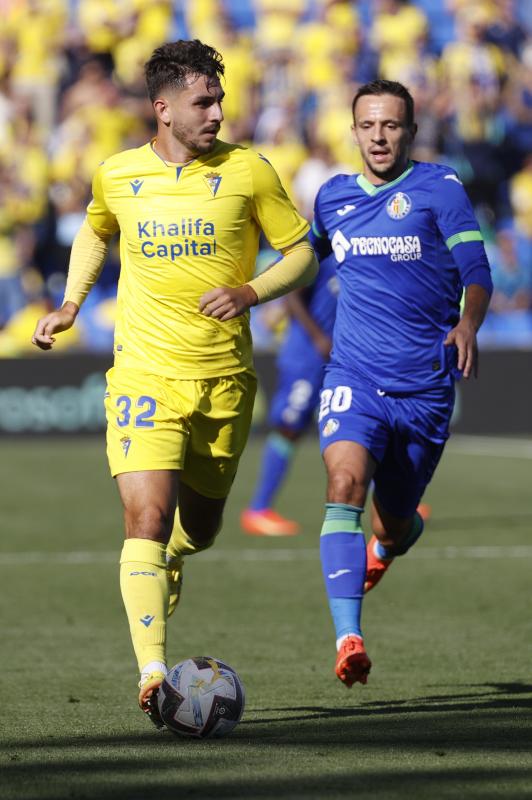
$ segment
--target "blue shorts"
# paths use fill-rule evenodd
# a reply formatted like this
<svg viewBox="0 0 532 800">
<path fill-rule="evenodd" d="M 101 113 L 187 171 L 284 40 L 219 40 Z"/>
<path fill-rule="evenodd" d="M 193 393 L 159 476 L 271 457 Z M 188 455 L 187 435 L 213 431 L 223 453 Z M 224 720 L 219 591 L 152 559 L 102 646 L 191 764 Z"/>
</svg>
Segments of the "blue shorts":
<svg viewBox="0 0 532 800">
<path fill-rule="evenodd" d="M 449 425 L 454 403 L 454 386 L 408 395 L 388 394 L 355 378 L 340 368 L 330 368 L 326 373 L 320 397 L 319 428 L 321 451 L 335 441 L 353 441 L 365 447 L 378 463 L 373 479 L 375 493 L 382 507 L 389 513 L 400 518 L 407 518 L 413 515 L 441 457 L 449 432 Z"/>
<path fill-rule="evenodd" d="M 271 427 L 287 429 L 299 434 L 308 427 L 312 420 L 317 407 L 322 383 L 325 362 L 314 359 L 300 363 L 296 363 L 288 365 L 278 364 L 277 387 L 271 402 L 269 421 Z"/>
</svg>

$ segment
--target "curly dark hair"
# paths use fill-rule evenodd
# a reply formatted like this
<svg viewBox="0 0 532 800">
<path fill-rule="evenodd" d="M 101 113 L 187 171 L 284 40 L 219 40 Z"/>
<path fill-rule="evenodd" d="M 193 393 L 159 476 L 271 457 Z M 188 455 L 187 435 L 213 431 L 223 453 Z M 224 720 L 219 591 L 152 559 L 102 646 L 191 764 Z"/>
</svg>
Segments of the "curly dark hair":
<svg viewBox="0 0 532 800">
<path fill-rule="evenodd" d="M 145 65 L 145 76 L 150 99 L 153 103 L 164 87 L 181 88 L 185 86 L 188 77 L 193 76 L 205 75 L 209 81 L 215 81 L 224 75 L 224 67 L 221 54 L 214 49 L 195 38 L 194 40 L 179 40 L 175 42 L 167 43 L 155 49 L 150 58 Z"/>
<path fill-rule="evenodd" d="M 412 96 L 406 87 L 399 82 L 381 79 L 379 79 L 360 86 L 354 97 L 352 104 L 353 119 L 355 116 L 355 110 L 356 104 L 360 97 L 368 95 L 382 95 L 387 94 L 398 97 L 404 100 L 406 113 L 406 122 L 408 127 L 414 126 L 414 102 Z"/>
</svg>

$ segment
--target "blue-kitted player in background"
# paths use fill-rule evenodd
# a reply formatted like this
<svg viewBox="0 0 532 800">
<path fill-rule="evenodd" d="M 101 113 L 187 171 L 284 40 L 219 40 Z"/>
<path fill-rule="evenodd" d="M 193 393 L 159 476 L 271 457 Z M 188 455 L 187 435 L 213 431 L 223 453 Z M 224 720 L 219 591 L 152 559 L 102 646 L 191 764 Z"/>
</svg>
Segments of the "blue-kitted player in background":
<svg viewBox="0 0 532 800">
<path fill-rule="evenodd" d="M 277 383 L 270 407 L 269 419 L 270 431 L 266 438 L 258 478 L 250 504 L 241 514 L 241 527 L 247 534 L 276 537 L 297 535 L 300 531 L 300 525 L 296 520 L 285 518 L 273 508 L 274 502 L 287 476 L 294 455 L 297 442 L 308 429 L 317 409 L 324 371 L 330 355 L 337 302 L 338 284 L 336 273 L 337 262 L 333 253 L 322 260 L 316 281 L 309 287 L 295 291 L 285 297 L 290 319 L 287 332 L 277 358 Z M 425 521 L 431 516 L 431 505 L 420 504 L 417 509 Z"/>
<path fill-rule="evenodd" d="M 363 594 L 375 586 L 396 556 L 406 554 L 422 533 L 423 521 L 416 509 L 442 455 L 454 402 L 454 381 L 477 373 L 476 334 L 485 316 L 492 288 L 490 271 L 477 221 L 458 175 L 447 166 L 409 161 L 409 152 L 416 133 L 413 99 L 403 84 L 381 80 L 360 87 L 353 101 L 353 131 L 363 159 L 362 175 L 338 175 L 323 185 L 316 199 L 313 244 L 321 258 L 334 256 L 340 288 L 332 351 L 321 393 L 319 420 L 320 441 L 328 478 L 326 511 L 320 541 L 322 568 L 337 639 L 336 675 L 347 686 L 366 682 L 371 663 L 364 646 L 360 624 Z M 371 506 L 372 537 L 366 549 L 361 520 L 371 480 L 375 483 Z M 458 306 L 465 286 L 465 300 L 462 315 Z"/>
<path fill-rule="evenodd" d="M 322 260 L 317 278 L 310 287 L 294 292 L 286 297 L 290 320 L 288 330 L 277 358 L 277 386 L 271 405 L 269 417 L 270 432 L 266 439 L 258 481 L 250 505 L 241 513 L 241 527 L 248 534 L 270 536 L 287 536 L 299 533 L 299 524 L 294 520 L 284 518 L 271 507 L 286 476 L 294 454 L 295 443 L 311 424 L 318 404 L 324 369 L 330 354 L 337 302 L 338 282 L 335 275 L 337 262 L 332 254 Z"/>
</svg>

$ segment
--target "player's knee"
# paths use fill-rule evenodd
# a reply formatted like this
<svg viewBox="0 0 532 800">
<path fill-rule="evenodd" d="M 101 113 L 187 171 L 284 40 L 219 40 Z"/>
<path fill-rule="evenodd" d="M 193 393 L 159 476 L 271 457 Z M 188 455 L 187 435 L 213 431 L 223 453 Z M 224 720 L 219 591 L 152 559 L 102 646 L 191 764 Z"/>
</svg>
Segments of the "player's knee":
<svg viewBox="0 0 532 800">
<path fill-rule="evenodd" d="M 350 504 L 360 506 L 364 506 L 366 492 L 366 488 L 353 472 L 347 469 L 341 468 L 336 468 L 329 471 L 328 480 L 327 498 L 328 502 Z"/>
<path fill-rule="evenodd" d="M 138 509 L 125 511 L 125 518 L 126 534 L 128 538 L 143 538 L 158 541 L 166 542 L 170 535 L 174 519 L 167 514 L 155 504 Z"/>
</svg>

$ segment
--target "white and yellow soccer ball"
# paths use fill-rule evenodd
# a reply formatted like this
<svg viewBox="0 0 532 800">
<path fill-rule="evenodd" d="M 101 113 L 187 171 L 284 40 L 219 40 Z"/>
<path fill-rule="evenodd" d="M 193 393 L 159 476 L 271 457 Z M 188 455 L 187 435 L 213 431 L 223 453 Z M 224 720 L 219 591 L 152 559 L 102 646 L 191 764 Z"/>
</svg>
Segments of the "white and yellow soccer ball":
<svg viewBox="0 0 532 800">
<path fill-rule="evenodd" d="M 198 738 L 221 737 L 230 733 L 241 719 L 245 703 L 245 694 L 244 687 L 237 673 L 222 661 L 208 656 L 188 658 L 171 668 L 159 689 L 157 699 L 159 711 L 164 724 L 176 734 Z"/>
</svg>

